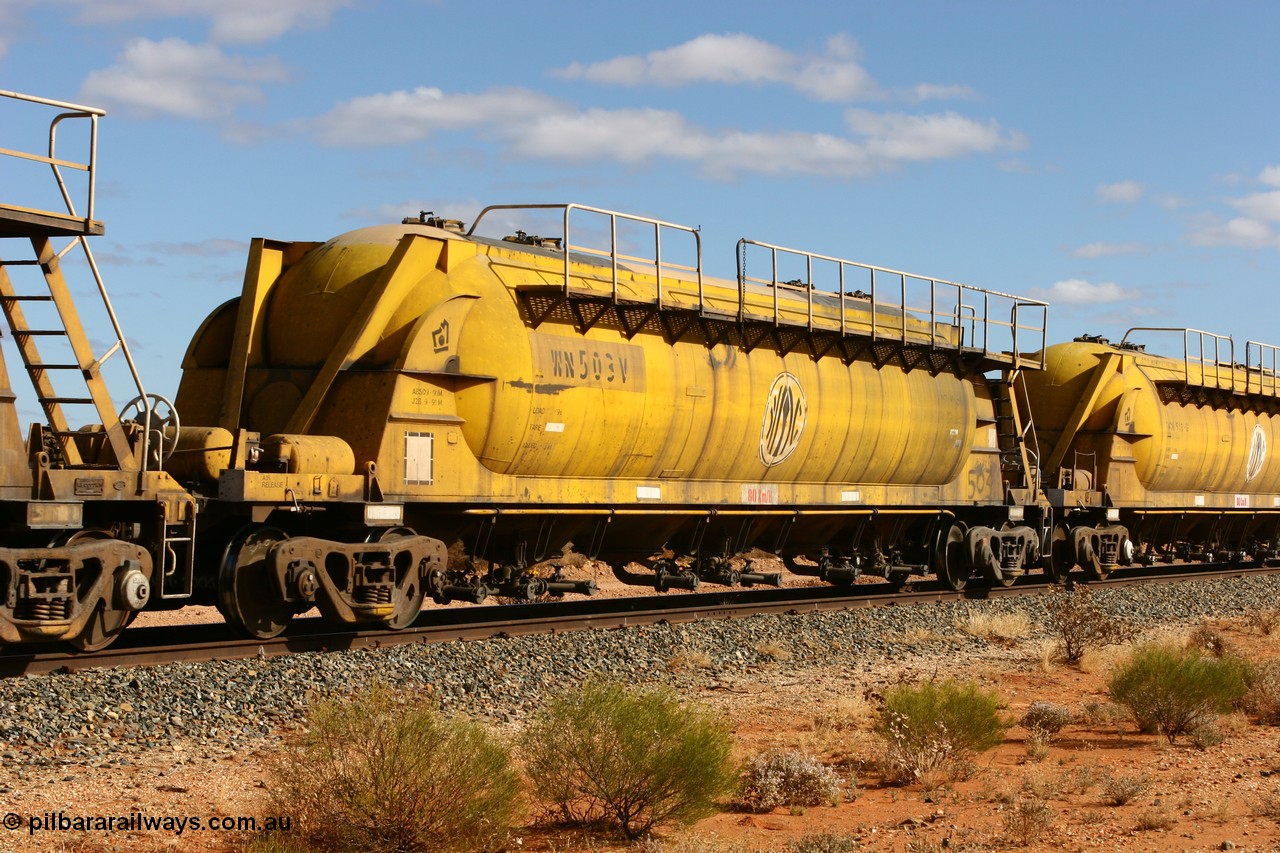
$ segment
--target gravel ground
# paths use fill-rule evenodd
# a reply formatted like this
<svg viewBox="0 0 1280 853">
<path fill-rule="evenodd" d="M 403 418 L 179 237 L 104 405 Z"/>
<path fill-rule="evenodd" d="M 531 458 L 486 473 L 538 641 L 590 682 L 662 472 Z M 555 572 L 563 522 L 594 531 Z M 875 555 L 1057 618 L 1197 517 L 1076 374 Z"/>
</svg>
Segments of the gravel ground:
<svg viewBox="0 0 1280 853">
<path fill-rule="evenodd" d="M 0 682 L 0 756 L 21 781 L 29 768 L 66 768 L 70 780 L 80 767 L 127 766 L 148 750 L 181 741 L 207 759 L 269 745 L 302 717 L 312 697 L 349 691 L 375 680 L 435 694 L 443 708 L 513 724 L 545 697 L 589 677 L 689 686 L 732 682 L 783 659 L 795 666 L 847 666 L 850 672 L 865 672 L 878 663 L 921 661 L 987 642 L 961 634 L 955 627 L 959 618 L 973 610 L 1026 613 L 1034 635 L 1049 636 L 1046 596 L 991 601 L 900 606 L 795 616 L 771 616 L 547 636 L 512 638 L 261 659 L 34 676 Z M 1280 600 L 1280 576 L 1096 590 L 1094 600 L 1102 608 L 1140 629 L 1168 623 L 1237 615 L 1251 608 L 1275 607 Z M 10 789 L 0 778 L 0 794 Z"/>
</svg>

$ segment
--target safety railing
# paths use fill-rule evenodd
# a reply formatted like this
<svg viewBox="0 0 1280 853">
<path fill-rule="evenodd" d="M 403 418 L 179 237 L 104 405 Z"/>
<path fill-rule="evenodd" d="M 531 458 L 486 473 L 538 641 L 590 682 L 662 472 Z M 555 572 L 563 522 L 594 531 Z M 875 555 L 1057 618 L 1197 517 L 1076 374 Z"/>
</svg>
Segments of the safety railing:
<svg viewBox="0 0 1280 853">
<path fill-rule="evenodd" d="M 563 252 L 563 296 L 602 297 L 601 281 L 614 302 L 642 302 L 662 309 L 695 310 L 702 316 L 745 323 L 761 321 L 758 311 L 765 304 L 764 322 L 850 336 L 868 336 L 875 341 L 920 344 L 957 350 L 1023 366 L 1044 366 L 1048 303 L 982 288 L 745 239 L 738 241 L 736 305 L 733 300 L 732 282 L 719 282 L 714 294 L 709 294 L 703 272 L 700 229 L 651 218 L 577 204 L 488 205 L 479 213 L 466 236 L 477 237 L 482 220 L 502 211 L 553 211 L 559 214 L 564 239 L 533 237 L 522 231 L 503 239 Z M 656 293 L 623 292 L 626 276 L 652 274 Z M 666 248 L 674 237 L 691 240 L 692 256 L 686 264 L 673 261 Z M 747 275 L 748 253 L 765 253 L 767 275 Z M 573 262 L 597 258 L 602 274 L 571 270 Z M 782 273 L 784 259 L 799 271 L 789 278 Z M 620 238 L 620 227 L 628 228 L 626 239 Z"/>
<path fill-rule="evenodd" d="M 479 213 L 468 232 L 468 236 L 474 236 L 482 219 L 494 211 L 519 210 L 562 210 L 563 240 L 564 291 L 567 298 L 571 293 L 571 266 L 573 254 L 606 260 L 610 273 L 611 294 L 615 304 L 620 298 L 620 269 L 624 268 L 630 273 L 652 273 L 656 280 L 656 297 L 658 310 L 664 308 L 669 282 L 676 280 L 696 280 L 699 306 L 705 304 L 701 248 L 701 235 L 699 229 L 651 218 L 582 205 L 570 204 L 495 205 L 487 206 Z M 680 234 L 692 239 L 693 263 L 677 263 L 664 255 L 664 235 Z M 640 239 L 629 233 L 625 252 L 619 232 L 620 223 L 642 226 L 645 231 L 652 229 L 652 252 L 638 255 L 643 250 L 630 247 Z M 599 224 L 607 224 L 607 241 L 590 242 L 591 235 L 600 236 Z M 578 231 L 587 234 L 585 239 L 574 239 Z M 590 218 L 594 218 L 596 227 L 591 227 Z"/>
<path fill-rule="evenodd" d="M 1280 347 L 1251 340 L 1246 342 L 1246 392 L 1270 396 L 1280 396 Z"/>
<path fill-rule="evenodd" d="M 1182 335 L 1184 380 L 1188 384 L 1220 390 L 1280 397 L 1280 347 L 1255 341 L 1246 341 L 1243 364 L 1237 361 L 1234 342 L 1231 337 L 1197 329 L 1177 327 L 1132 327 L 1126 333 L 1119 346 L 1129 345 L 1129 336 L 1136 332 L 1162 332 Z"/>
<path fill-rule="evenodd" d="M 87 173 L 83 216 L 86 221 L 93 221 L 95 212 L 96 170 L 98 127 L 98 119 L 106 114 L 102 109 L 28 95 L 0 89 L 0 97 L 13 100 L 52 107 L 65 111 L 55 116 L 49 125 L 47 153 L 43 154 L 0 147 L 0 155 L 34 162 L 50 166 L 63 202 L 67 215 L 78 218 L 75 201 L 61 170 L 68 169 Z M 83 119 L 89 122 L 88 152 L 86 162 L 58 158 L 57 152 L 57 133 L 62 122 L 72 119 Z M 34 212 L 58 213 L 58 211 L 29 208 Z"/>
<path fill-rule="evenodd" d="M 1130 344 L 1129 337 L 1135 332 L 1149 333 L 1157 332 L 1181 334 L 1183 339 L 1184 381 L 1190 385 L 1229 390 L 1234 388 L 1234 342 L 1231 337 L 1197 329 L 1178 327 L 1133 327 L 1127 330 L 1119 345 L 1122 349 Z"/>
<path fill-rule="evenodd" d="M 835 328 L 842 334 L 868 334 L 874 340 L 909 344 L 926 335 L 930 346 L 980 352 L 984 356 L 1043 366 L 1048 303 L 965 284 L 842 259 L 743 238 L 738 243 L 739 318 L 748 319 L 750 286 L 767 289 L 766 304 L 772 315 L 762 319 L 779 325 L 792 322 L 786 315 L 797 296 L 804 301 L 805 323 L 811 331 L 833 328 L 830 307 L 836 308 Z M 753 274 L 758 265 L 765 272 Z"/>
</svg>

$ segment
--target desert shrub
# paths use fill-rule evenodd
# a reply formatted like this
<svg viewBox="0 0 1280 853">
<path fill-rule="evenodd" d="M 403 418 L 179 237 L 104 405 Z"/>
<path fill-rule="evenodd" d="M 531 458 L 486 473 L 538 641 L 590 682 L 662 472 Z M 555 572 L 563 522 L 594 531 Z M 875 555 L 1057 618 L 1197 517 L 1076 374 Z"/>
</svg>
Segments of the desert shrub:
<svg viewBox="0 0 1280 853">
<path fill-rule="evenodd" d="M 714 800 L 734 786 L 736 773 L 730 760 L 731 740 L 727 726 L 708 711 L 681 703 L 671 691 L 632 692 L 617 684 L 591 683 L 551 701 L 527 728 L 526 770 L 537 793 L 567 823 L 613 822 L 627 838 L 637 838 L 660 824 L 688 824 L 715 811 Z"/>
<path fill-rule="evenodd" d="M 1133 634 L 1133 629 L 1127 624 L 1113 616 L 1102 611 L 1093 600 L 1091 589 L 1085 586 L 1076 586 L 1070 591 L 1057 590 L 1051 593 L 1049 608 L 1050 622 L 1056 634 L 1059 652 L 1064 660 L 1073 664 L 1079 663 L 1086 651 L 1129 641 Z"/>
<path fill-rule="evenodd" d="M 883 769 L 888 779 L 898 781 L 925 781 L 928 776 L 937 773 L 948 779 L 959 778 L 971 754 L 987 750 L 1002 742 L 1008 725 L 998 713 L 999 701 L 995 694 L 983 691 L 973 682 L 961 683 L 951 680 L 893 687 L 885 692 L 883 709 L 876 730 L 886 744 Z"/>
<path fill-rule="evenodd" d="M 312 707 L 306 732 L 292 743 L 272 769 L 272 796 L 281 812 L 293 816 L 292 838 L 307 848 L 330 851 L 474 851 L 504 837 L 519 805 L 520 777 L 513 768 L 509 750 L 479 723 L 445 717 L 421 699 L 399 695 L 386 686 L 377 685 L 347 700 L 325 700 Z"/>
<path fill-rule="evenodd" d="M 790 841 L 785 849 L 787 853 L 851 853 L 859 848 L 856 839 L 852 836 L 834 833 L 817 833 L 808 835 Z"/>
<path fill-rule="evenodd" d="M 1241 703 L 1244 710 L 1255 715 L 1260 723 L 1267 725 L 1280 725 L 1280 661 L 1266 661 L 1256 665 L 1253 671 L 1253 677 L 1249 689 Z"/>
<path fill-rule="evenodd" d="M 1280 792 L 1274 791 L 1264 791 L 1258 799 L 1250 803 L 1250 809 L 1252 813 L 1260 817 L 1265 817 L 1273 820 L 1280 821 Z"/>
<path fill-rule="evenodd" d="M 1080 715 L 1081 721 L 1088 725 L 1095 726 L 1103 726 L 1114 725 L 1121 722 L 1125 717 L 1124 709 L 1114 703 L 1106 702 L 1088 701 L 1082 705 Z"/>
<path fill-rule="evenodd" d="M 1004 814 L 1003 822 L 1005 836 L 1014 843 L 1022 846 L 1026 846 L 1043 839 L 1053 826 L 1053 811 L 1045 801 L 1037 797 L 1019 798 Z"/>
<path fill-rule="evenodd" d="M 772 750 L 750 759 L 744 771 L 742 801 L 746 807 L 755 811 L 769 811 L 779 806 L 814 806 L 838 801 L 841 780 L 832 769 L 820 763 L 816 758 L 794 751 Z"/>
<path fill-rule="evenodd" d="M 1037 736 L 1046 743 L 1050 741 L 1072 721 L 1072 714 L 1069 708 L 1046 701 L 1035 701 L 1028 708 L 1019 723 L 1030 732 L 1033 736 Z"/>
<path fill-rule="evenodd" d="M 1162 733 L 1171 743 L 1180 735 L 1196 730 L 1215 720 L 1217 714 L 1226 712 L 1245 695 L 1248 686 L 1246 665 L 1238 659 L 1205 657 L 1198 649 L 1179 649 L 1158 645 L 1146 645 L 1137 649 L 1114 671 L 1109 684 L 1111 699 L 1129 709 L 1142 731 Z"/>
<path fill-rule="evenodd" d="M 1280 608 L 1251 608 L 1245 612 L 1246 623 L 1268 637 L 1280 623 Z"/>
<path fill-rule="evenodd" d="M 1198 748 L 1202 750 L 1219 745 L 1225 741 L 1226 735 L 1215 721 L 1208 721 L 1194 728 L 1190 733 L 1192 743 Z"/>
<path fill-rule="evenodd" d="M 1231 644 L 1223 634 L 1212 626 L 1206 623 L 1201 623 L 1188 635 L 1188 645 L 1218 658 L 1225 657 L 1233 652 Z"/>
<path fill-rule="evenodd" d="M 1125 805 L 1146 791 L 1149 786 L 1149 780 L 1144 777 L 1127 775 L 1119 775 L 1108 778 L 1103 785 L 1102 794 L 1105 801 L 1115 806 Z"/>
<path fill-rule="evenodd" d="M 1176 823 L 1176 818 L 1170 813 L 1162 809 L 1153 807 L 1144 810 L 1138 814 L 1136 827 L 1137 831 L 1157 831 L 1171 829 Z"/>
</svg>

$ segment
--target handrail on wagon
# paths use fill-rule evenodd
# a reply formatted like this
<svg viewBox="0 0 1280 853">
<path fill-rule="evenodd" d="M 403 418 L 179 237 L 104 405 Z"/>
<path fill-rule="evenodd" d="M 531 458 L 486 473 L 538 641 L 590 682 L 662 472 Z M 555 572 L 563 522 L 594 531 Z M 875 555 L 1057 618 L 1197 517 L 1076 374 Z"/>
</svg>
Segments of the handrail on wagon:
<svg viewBox="0 0 1280 853">
<path fill-rule="evenodd" d="M 1187 384 L 1223 390 L 1271 396 L 1280 396 L 1280 346 L 1249 340 L 1244 345 L 1244 363 L 1237 363 L 1234 340 L 1229 336 L 1192 328 L 1174 327 L 1133 327 L 1126 332 L 1119 345 L 1123 347 L 1129 344 L 1129 336 L 1135 332 L 1164 332 L 1182 334 L 1183 340 L 1184 380 Z M 1244 379 L 1244 388 L 1238 387 L 1241 372 Z"/>
<path fill-rule="evenodd" d="M 1235 364 L 1234 340 L 1229 336 L 1192 328 L 1180 327 L 1131 327 L 1124 335 L 1119 346 L 1124 347 L 1128 342 L 1129 336 L 1135 332 L 1165 332 L 1182 334 L 1183 340 L 1184 379 L 1187 384 L 1220 389 L 1233 387 L 1233 368 Z"/>
<path fill-rule="evenodd" d="M 0 89 L 0 97 L 52 107 L 66 111 L 55 116 L 50 122 L 47 154 L 43 155 L 0 147 L 0 155 L 47 164 L 52 170 L 67 212 L 71 217 L 77 217 L 76 206 L 61 172 L 62 168 L 84 171 L 88 174 L 84 219 L 88 222 L 94 219 L 95 208 L 98 119 L 107 114 L 103 109 L 50 99 Z M 85 163 L 61 159 L 56 155 L 58 127 L 65 119 L 87 118 L 90 122 L 88 159 Z"/>
<path fill-rule="evenodd" d="M 871 339 L 908 344 L 911 321 L 929 324 L 931 348 L 974 349 L 984 357 L 1002 360 L 1009 357 L 1015 365 L 1044 367 L 1048 303 L 988 289 L 744 238 L 738 241 L 739 320 L 747 320 L 747 286 L 756 285 L 772 288 L 773 324 L 783 324 L 779 291 L 787 287 L 805 294 L 809 330 L 815 331 L 814 295 L 838 300 L 841 335 L 853 334 L 850 318 L 869 317 Z M 749 256 L 767 255 L 766 275 L 748 275 Z M 804 268 L 800 280 L 783 280 L 779 271 L 781 262 Z M 824 269 L 826 273 L 825 289 L 814 276 Z M 866 290 L 856 285 L 864 281 Z"/>
<path fill-rule="evenodd" d="M 1280 346 L 1272 345 L 1250 340 L 1246 342 L 1246 393 L 1256 393 L 1269 396 L 1280 396 Z"/>
<path fill-rule="evenodd" d="M 611 290 L 614 303 L 619 301 L 619 262 L 624 261 L 653 268 L 657 284 L 657 306 L 660 311 L 664 308 L 664 272 L 668 278 L 675 278 L 677 273 L 692 273 L 696 279 L 699 305 L 705 304 L 702 263 L 701 233 L 699 228 L 681 225 L 657 219 L 572 203 L 555 204 L 526 204 L 492 205 L 482 208 L 466 235 L 475 236 L 478 225 L 485 215 L 493 211 L 506 210 L 561 210 L 563 214 L 563 243 L 564 293 L 567 298 L 570 294 L 571 277 L 570 268 L 572 253 L 608 259 L 611 272 Z M 589 245 L 585 242 L 574 243 L 571 233 L 571 226 L 575 212 L 602 217 L 608 220 L 609 246 L 607 250 Z M 653 248 L 651 256 L 623 254 L 619 245 L 618 228 L 619 220 L 653 227 Z M 687 234 L 694 239 L 695 265 L 673 263 L 663 257 L 663 231 Z"/>
</svg>

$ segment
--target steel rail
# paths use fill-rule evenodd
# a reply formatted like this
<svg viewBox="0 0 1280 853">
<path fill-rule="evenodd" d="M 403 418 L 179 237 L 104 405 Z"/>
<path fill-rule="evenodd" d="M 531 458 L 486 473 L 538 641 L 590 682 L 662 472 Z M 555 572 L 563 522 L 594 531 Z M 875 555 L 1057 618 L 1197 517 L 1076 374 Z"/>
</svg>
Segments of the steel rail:
<svg viewBox="0 0 1280 853">
<path fill-rule="evenodd" d="M 743 618 L 771 614 L 799 615 L 829 611 L 1046 594 L 1057 587 L 1036 574 L 1009 586 L 972 586 L 953 592 L 934 582 L 921 582 L 900 592 L 887 583 L 847 587 L 825 586 L 738 590 L 463 607 L 425 610 L 414 625 L 404 630 L 336 630 L 318 618 L 298 619 L 284 635 L 268 640 L 244 639 L 234 636 L 225 624 L 192 624 L 128 629 L 116 644 L 94 654 L 70 653 L 55 647 L 15 647 L 0 651 L 0 678 L 168 663 L 247 659 L 302 653 L 382 648 L 400 645 L 511 637 Z M 1133 568 L 1113 573 L 1107 580 L 1087 582 L 1090 587 L 1109 588 L 1200 580 L 1223 580 L 1280 573 L 1280 566 L 1224 566 L 1206 569 L 1213 563 Z"/>
</svg>

